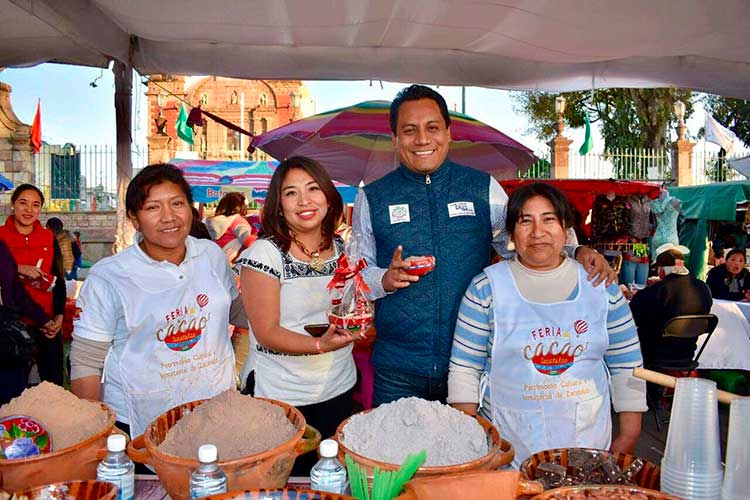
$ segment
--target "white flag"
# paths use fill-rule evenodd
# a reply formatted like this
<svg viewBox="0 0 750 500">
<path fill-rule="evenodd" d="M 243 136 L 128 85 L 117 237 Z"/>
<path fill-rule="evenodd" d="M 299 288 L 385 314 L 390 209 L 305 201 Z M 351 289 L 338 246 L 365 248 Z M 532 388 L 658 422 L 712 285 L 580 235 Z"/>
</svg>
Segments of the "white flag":
<svg viewBox="0 0 750 500">
<path fill-rule="evenodd" d="M 706 115 L 705 130 L 705 140 L 716 144 L 722 147 L 726 151 L 727 155 L 731 155 L 734 147 L 734 143 L 737 137 L 732 131 L 722 125 L 715 119 L 708 112 Z"/>
</svg>

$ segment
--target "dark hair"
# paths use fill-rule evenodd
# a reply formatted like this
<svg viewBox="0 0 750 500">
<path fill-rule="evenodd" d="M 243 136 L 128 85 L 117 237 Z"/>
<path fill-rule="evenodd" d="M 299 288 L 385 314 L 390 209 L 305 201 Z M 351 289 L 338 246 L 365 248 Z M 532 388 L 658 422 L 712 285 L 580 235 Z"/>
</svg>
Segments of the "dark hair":
<svg viewBox="0 0 750 500">
<path fill-rule="evenodd" d="M 215 211 L 215 215 L 222 215 L 227 216 L 237 214 L 244 215 L 246 211 L 245 196 L 239 192 L 228 192 L 220 200 Z"/>
<path fill-rule="evenodd" d="M 45 227 L 53 232 L 53 233 L 58 234 L 63 229 L 64 225 L 62 220 L 56 217 L 50 217 L 46 222 Z"/>
<path fill-rule="evenodd" d="M 661 267 L 674 266 L 677 260 L 685 260 L 685 255 L 679 251 L 675 249 L 670 249 L 663 252 L 657 256 L 655 263 L 655 267 Z"/>
<path fill-rule="evenodd" d="M 192 192 L 180 169 L 171 164 L 161 163 L 147 166 L 136 175 L 129 183 L 126 191 L 125 204 L 128 215 L 135 216 L 136 212 L 141 209 L 149 194 L 150 189 L 154 186 L 166 182 L 171 182 L 177 185 L 183 192 L 189 204 L 192 205 L 193 201 Z"/>
<path fill-rule="evenodd" d="M 415 84 L 401 90 L 392 102 L 390 108 L 390 127 L 393 134 L 397 136 L 397 126 L 399 109 L 404 102 L 425 99 L 430 99 L 436 102 L 445 123 L 446 128 L 450 126 L 450 116 L 445 99 L 436 91 L 428 87 L 421 85 Z"/>
<path fill-rule="evenodd" d="M 725 261 L 729 260 L 729 258 L 736 254 L 738 254 L 742 255 L 744 261 L 745 259 L 746 261 L 746 254 L 744 249 L 737 248 L 733 248 L 727 253 L 725 257 Z"/>
<path fill-rule="evenodd" d="M 522 214 L 522 210 L 525 203 L 530 199 L 536 196 L 540 196 L 546 199 L 551 203 L 556 214 L 562 226 L 566 230 L 573 226 L 574 222 L 573 210 L 564 193 L 555 186 L 541 182 L 536 182 L 522 185 L 511 194 L 507 205 L 506 226 L 506 230 L 512 235 L 516 225 Z"/>
<path fill-rule="evenodd" d="M 36 186 L 32 184 L 25 183 L 18 186 L 13 192 L 11 196 L 11 203 L 15 202 L 23 192 L 27 191 L 32 190 L 36 192 L 40 198 L 43 207 L 45 202 L 45 198 L 43 192 Z"/>
<path fill-rule="evenodd" d="M 298 168 L 304 170 L 315 180 L 325 196 L 329 206 L 327 213 L 322 222 L 323 247 L 327 248 L 331 245 L 333 237 L 342 217 L 343 211 L 343 201 L 331 178 L 318 162 L 307 157 L 295 156 L 282 161 L 273 174 L 262 211 L 261 220 L 262 236 L 273 238 L 284 252 L 288 251 L 291 244 L 289 229 L 282 214 L 281 199 L 281 191 L 283 181 L 290 169 Z"/>
</svg>

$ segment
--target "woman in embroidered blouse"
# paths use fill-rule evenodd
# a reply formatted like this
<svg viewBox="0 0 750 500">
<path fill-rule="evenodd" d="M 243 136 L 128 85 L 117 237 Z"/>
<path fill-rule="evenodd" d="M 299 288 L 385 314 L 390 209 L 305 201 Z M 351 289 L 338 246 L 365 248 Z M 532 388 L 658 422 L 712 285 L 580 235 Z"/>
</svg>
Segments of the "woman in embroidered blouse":
<svg viewBox="0 0 750 500">
<path fill-rule="evenodd" d="M 710 289 L 714 299 L 730 300 L 735 301 L 745 301 L 750 300 L 750 274 L 745 267 L 746 263 L 745 249 L 735 248 L 728 252 L 725 259 L 725 263 L 714 267 L 707 274 L 706 282 Z"/>
<path fill-rule="evenodd" d="M 338 424 L 351 414 L 352 392 L 357 377 L 351 352 L 353 337 L 335 330 L 332 326 L 320 337 L 313 337 L 304 331 L 304 325 L 328 323 L 327 315 L 330 300 L 326 286 L 334 273 L 337 258 L 343 251 L 343 242 L 335 233 L 343 212 L 342 200 L 331 179 L 316 161 L 302 157 L 292 157 L 281 163 L 273 175 L 263 209 L 261 238 L 241 254 L 237 262 L 241 269 L 241 290 L 251 329 L 257 341 L 257 363 L 255 375 L 255 395 L 285 401 L 301 410 L 309 424 L 321 431 L 324 438 L 333 435 Z"/>
</svg>

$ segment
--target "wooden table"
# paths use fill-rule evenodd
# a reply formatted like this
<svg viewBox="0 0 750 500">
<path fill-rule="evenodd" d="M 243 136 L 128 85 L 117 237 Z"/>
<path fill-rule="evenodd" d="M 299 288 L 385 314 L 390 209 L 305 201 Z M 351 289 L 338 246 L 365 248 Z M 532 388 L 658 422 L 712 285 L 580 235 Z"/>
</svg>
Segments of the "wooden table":
<svg viewBox="0 0 750 500">
<path fill-rule="evenodd" d="M 137 474 L 135 484 L 135 500 L 165 500 L 170 498 L 155 475 L 145 475 Z M 286 486 L 292 488 L 310 488 L 310 483 L 309 477 L 290 477 Z"/>
</svg>

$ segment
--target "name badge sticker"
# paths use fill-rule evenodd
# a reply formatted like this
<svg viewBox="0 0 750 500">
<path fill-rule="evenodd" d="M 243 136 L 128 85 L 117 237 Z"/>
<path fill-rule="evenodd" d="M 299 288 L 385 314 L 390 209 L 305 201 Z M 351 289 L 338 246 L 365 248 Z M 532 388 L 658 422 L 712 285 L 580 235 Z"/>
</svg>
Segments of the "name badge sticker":
<svg viewBox="0 0 750 500">
<path fill-rule="evenodd" d="M 471 216 L 475 216 L 474 202 L 469 201 L 461 201 L 457 202 L 448 203 L 448 207 L 449 217 Z"/>
<path fill-rule="evenodd" d="M 390 224 L 394 224 L 410 222 L 409 204 L 400 204 L 398 205 L 389 205 Z"/>
</svg>

